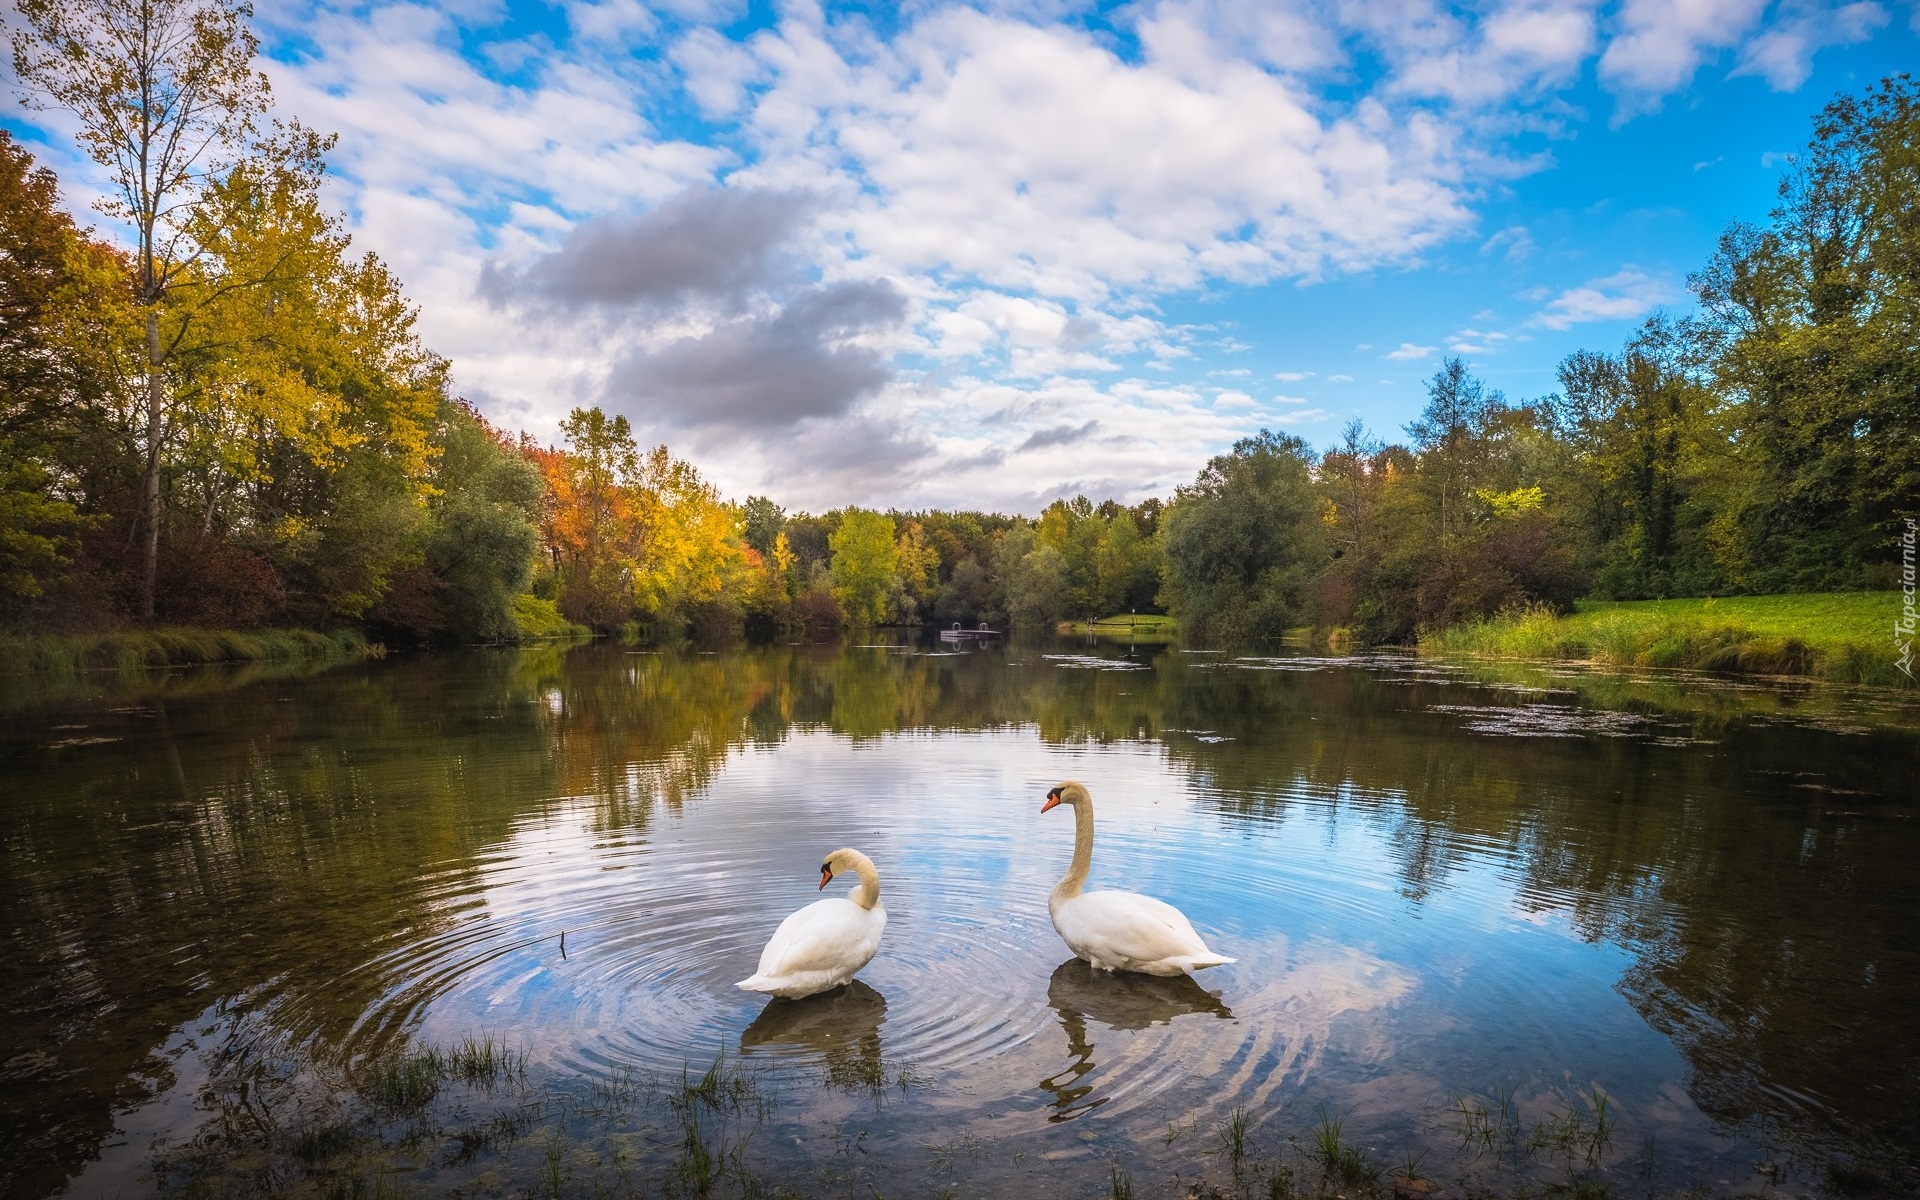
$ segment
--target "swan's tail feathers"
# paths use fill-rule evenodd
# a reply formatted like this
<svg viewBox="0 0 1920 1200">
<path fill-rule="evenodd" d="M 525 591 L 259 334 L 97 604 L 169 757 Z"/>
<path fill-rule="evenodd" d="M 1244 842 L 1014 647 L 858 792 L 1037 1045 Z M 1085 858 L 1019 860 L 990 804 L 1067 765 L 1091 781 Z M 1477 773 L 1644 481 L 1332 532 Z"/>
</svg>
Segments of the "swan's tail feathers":
<svg viewBox="0 0 1920 1200">
<path fill-rule="evenodd" d="M 756 973 L 748 978 L 738 982 L 735 986 L 744 990 L 766 993 L 770 993 L 780 986 L 778 982 Z"/>
<path fill-rule="evenodd" d="M 1190 956 L 1182 960 L 1185 970 L 1190 973 L 1204 968 L 1235 963 L 1236 958 L 1210 953 Z"/>
</svg>

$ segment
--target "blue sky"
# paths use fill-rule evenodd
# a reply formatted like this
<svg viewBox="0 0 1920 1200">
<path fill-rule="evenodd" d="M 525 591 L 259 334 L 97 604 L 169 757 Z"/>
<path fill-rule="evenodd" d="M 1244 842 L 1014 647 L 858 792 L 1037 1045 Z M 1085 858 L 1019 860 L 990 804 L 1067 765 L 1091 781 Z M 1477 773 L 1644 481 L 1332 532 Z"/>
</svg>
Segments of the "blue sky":
<svg viewBox="0 0 1920 1200">
<path fill-rule="evenodd" d="M 1516 399 L 1552 391 L 1554 365 L 1575 348 L 1614 350 L 1655 307 L 1686 308 L 1686 282 L 1730 219 L 1760 220 L 1819 106 L 1920 60 L 1916 0 L 1492 0 L 1480 5 L 1342 0 L 860 5 L 615 0 L 322 3 L 262 3 L 258 21 L 280 113 L 340 134 L 330 189 L 358 243 L 394 263 L 462 391 L 502 423 L 548 437 L 569 407 L 600 403 L 693 460 L 730 495 L 763 492 L 795 508 L 857 503 L 1035 511 L 1056 495 L 1165 496 L 1234 438 L 1269 425 L 1326 446 L 1353 416 L 1390 438 L 1419 410 L 1424 381 L 1448 352 Z M 10 86 L 2 118 L 59 170 L 76 209 L 96 195 L 97 173 L 74 155 L 60 119 L 20 108 Z"/>
</svg>

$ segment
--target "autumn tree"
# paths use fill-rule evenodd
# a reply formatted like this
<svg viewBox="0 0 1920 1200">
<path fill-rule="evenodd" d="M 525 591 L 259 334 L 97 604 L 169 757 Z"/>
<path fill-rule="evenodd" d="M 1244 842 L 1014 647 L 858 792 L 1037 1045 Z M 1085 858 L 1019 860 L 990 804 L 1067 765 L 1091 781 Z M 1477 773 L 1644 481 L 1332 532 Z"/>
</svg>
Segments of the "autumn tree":
<svg viewBox="0 0 1920 1200">
<path fill-rule="evenodd" d="M 66 110 L 78 119 L 80 144 L 107 173 L 109 189 L 101 211 L 126 223 L 133 233 L 135 290 L 145 324 L 145 475 L 142 495 L 144 530 L 141 606 L 143 619 L 153 620 L 159 549 L 163 458 L 171 405 L 169 370 L 188 326 L 168 310 L 196 265 L 209 219 L 209 203 L 221 179 L 252 152 L 252 139 L 271 99 L 266 78 L 252 68 L 258 42 L 248 26 L 252 8 L 242 0 L 14 0 L 20 24 L 11 31 L 12 59 L 29 105 Z"/>
</svg>

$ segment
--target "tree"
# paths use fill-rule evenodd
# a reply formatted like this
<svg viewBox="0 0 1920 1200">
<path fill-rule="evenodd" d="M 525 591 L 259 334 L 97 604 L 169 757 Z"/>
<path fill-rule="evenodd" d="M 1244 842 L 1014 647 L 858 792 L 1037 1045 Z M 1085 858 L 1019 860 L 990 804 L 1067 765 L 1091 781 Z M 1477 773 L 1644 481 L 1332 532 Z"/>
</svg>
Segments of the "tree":
<svg viewBox="0 0 1920 1200">
<path fill-rule="evenodd" d="M 1687 331 L 1657 316 L 1647 322 L 1618 357 L 1580 351 L 1560 364 L 1561 393 L 1544 402 L 1558 438 L 1576 451 L 1574 475 L 1584 521 L 1598 546 L 1601 594 L 1622 598 L 1661 597 L 1709 589 L 1722 582 L 1700 531 L 1708 521 L 1695 499 L 1712 400 L 1687 366 Z"/>
<path fill-rule="evenodd" d="M 572 410 L 560 426 L 569 451 L 550 460 L 554 468 L 546 477 L 550 493 L 546 537 L 559 559 L 562 573 L 560 608 L 570 619 L 605 628 L 626 620 L 632 608 L 632 581 L 639 517 L 625 488 L 640 472 L 640 456 L 626 417 L 610 417 L 598 408 Z"/>
<path fill-rule="evenodd" d="M 848 622 L 860 627 L 877 623 L 885 618 L 885 603 L 897 565 L 894 521 L 884 514 L 863 509 L 847 509 L 830 539 L 832 589 Z"/>
<path fill-rule="evenodd" d="M 1164 520 L 1163 540 L 1166 563 L 1162 599 L 1173 614 L 1203 638 L 1275 637 L 1306 618 L 1305 586 L 1326 559 L 1325 537 L 1313 488 L 1311 451 L 1301 438 L 1264 431 L 1236 442 L 1229 454 L 1212 458 L 1191 486 L 1181 488 Z"/>
<path fill-rule="evenodd" d="M 901 526 L 896 540 L 894 580 L 888 603 L 897 619 L 903 622 L 913 622 L 929 611 L 939 584 L 940 555 L 929 542 L 923 525 L 918 520 L 908 520 Z"/>
<path fill-rule="evenodd" d="M 992 557 L 1009 622 L 1019 626 L 1047 626 L 1065 616 L 1070 602 L 1065 562 L 1059 551 L 1041 541 L 1034 527 L 1019 524 L 1006 531 L 995 546 Z"/>
<path fill-rule="evenodd" d="M 153 620 L 158 566 L 163 457 L 170 357 L 185 334 L 185 323 L 175 321 L 162 338 L 165 310 L 198 258 L 197 238 L 207 227 L 206 205 L 218 182 L 244 155 L 271 98 L 266 79 L 251 67 L 258 42 L 247 25 L 252 9 L 242 0 L 14 0 L 23 26 L 12 30 L 11 47 L 16 76 L 32 88 L 27 103 L 66 110 L 80 120 L 80 143 L 109 176 L 110 190 L 101 210 L 130 224 L 135 238 L 135 291 L 145 317 L 146 466 L 143 499 L 145 530 L 141 598 L 143 620 Z"/>
<path fill-rule="evenodd" d="M 69 539 L 82 518 L 71 502 L 52 493 L 54 445 L 62 419 L 83 402 L 86 385 L 80 367 L 87 357 L 74 337 L 75 316 L 84 312 L 97 317 L 112 308 L 113 284 L 125 282 L 112 251 L 86 241 L 58 205 L 56 180 L 0 129 L 0 598 L 41 596 L 47 576 L 65 560 Z"/>
<path fill-rule="evenodd" d="M 1420 478 L 1433 506 L 1438 544 L 1443 550 L 1459 536 L 1471 519 L 1466 500 L 1476 486 L 1483 446 L 1480 434 L 1494 411 L 1505 406 L 1499 392 L 1488 392 L 1480 381 L 1468 373 L 1463 359 L 1449 355 L 1428 385 L 1429 399 L 1420 417 L 1405 427 L 1420 455 Z"/>
<path fill-rule="evenodd" d="M 767 497 L 754 495 L 748 497 L 742 506 L 743 533 L 746 544 L 763 556 L 772 556 L 777 538 L 783 533 L 785 522 L 785 511 Z"/>
<path fill-rule="evenodd" d="M 1765 229 L 1735 224 L 1724 233 L 1711 263 L 1691 281 L 1706 316 L 1701 339 L 1719 389 L 1738 408 L 1726 447 L 1741 469 L 1718 521 L 1717 539 L 1727 568 L 1748 587 L 1764 590 L 1847 588 L 1890 582 L 1891 543 L 1904 518 L 1920 512 L 1920 296 L 1920 93 L 1908 75 L 1888 78 L 1861 96 L 1837 96 L 1817 118 L 1812 142 L 1781 183 L 1780 200 Z"/>
<path fill-rule="evenodd" d="M 468 405 L 450 405 L 436 479 L 438 493 L 426 551 L 426 567 L 447 586 L 440 600 L 438 628 L 463 640 L 504 641 L 519 634 L 513 615 L 514 598 L 525 590 L 531 578 L 538 533 L 536 525 L 543 489 L 540 473 Z"/>
</svg>

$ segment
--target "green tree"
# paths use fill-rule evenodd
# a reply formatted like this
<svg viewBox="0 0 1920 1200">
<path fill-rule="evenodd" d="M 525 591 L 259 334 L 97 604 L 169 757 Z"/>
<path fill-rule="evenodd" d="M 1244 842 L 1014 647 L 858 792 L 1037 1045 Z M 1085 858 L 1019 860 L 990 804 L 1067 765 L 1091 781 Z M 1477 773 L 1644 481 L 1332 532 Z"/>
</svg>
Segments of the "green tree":
<svg viewBox="0 0 1920 1200">
<path fill-rule="evenodd" d="M 742 505 L 743 536 L 746 543 L 766 559 L 774 555 L 776 541 L 785 528 L 786 514 L 782 508 L 764 496 L 752 495 Z"/>
<path fill-rule="evenodd" d="M 1266 430 L 1236 442 L 1229 454 L 1210 459 L 1192 486 L 1181 488 L 1164 520 L 1162 537 L 1166 564 L 1162 600 L 1191 633 L 1202 638 L 1275 637 L 1307 618 L 1306 586 L 1328 557 L 1312 475 L 1313 455 L 1303 439 Z"/>
<path fill-rule="evenodd" d="M 1406 427 L 1419 457 L 1418 477 L 1422 490 L 1429 498 L 1437 544 L 1444 551 L 1473 521 L 1472 494 L 1481 485 L 1486 453 L 1485 429 L 1505 401 L 1499 392 L 1489 392 L 1481 381 L 1469 374 L 1462 358 L 1449 355 L 1428 385 L 1428 400 L 1419 418 Z"/>
<path fill-rule="evenodd" d="M 1704 341 L 1719 389 L 1736 407 L 1728 448 L 1741 468 L 1719 516 L 1716 534 L 1726 568 L 1746 587 L 1765 591 L 1849 588 L 1888 582 L 1900 518 L 1920 512 L 1920 292 L 1920 93 L 1909 76 L 1887 78 L 1861 96 L 1839 96 L 1818 116 L 1811 144 L 1781 183 L 1781 201 L 1764 229 L 1737 224 L 1727 229 L 1711 262 L 1692 282 L 1705 314 Z"/>
<path fill-rule="evenodd" d="M 856 626 L 873 625 L 885 619 L 885 606 L 897 565 L 894 521 L 883 513 L 850 508 L 843 513 L 838 527 L 828 540 L 831 557 L 832 590 L 847 621 Z"/>
<path fill-rule="evenodd" d="M 1043 628 L 1066 616 L 1071 602 L 1065 560 L 1056 548 L 1041 541 L 1034 527 L 1018 524 L 1006 531 L 995 546 L 992 559 L 1002 598 L 1001 603 L 1012 625 Z"/>
<path fill-rule="evenodd" d="M 1571 491 L 1583 511 L 1569 516 L 1584 523 L 1598 550 L 1598 587 L 1603 595 L 1621 598 L 1658 597 L 1711 590 L 1724 580 L 1714 565 L 1704 532 L 1710 516 L 1696 495 L 1708 451 L 1712 396 L 1688 368 L 1686 331 L 1659 317 L 1648 321 L 1618 357 L 1581 351 L 1562 362 L 1559 373 L 1562 392 L 1545 402 L 1557 436 L 1572 452 Z"/>
<path fill-rule="evenodd" d="M 454 405 L 447 414 L 443 448 L 436 477 L 438 489 L 426 551 L 426 566 L 447 585 L 441 600 L 441 629 L 461 640 L 506 641 L 520 634 L 513 618 L 513 600 L 531 581 L 544 483 L 537 469 L 507 445 L 469 407 Z"/>
</svg>

